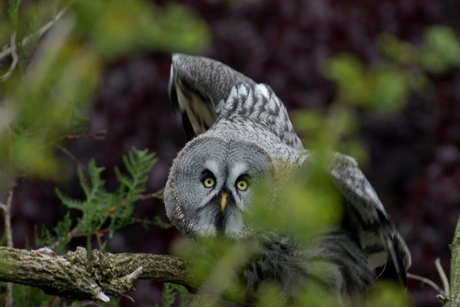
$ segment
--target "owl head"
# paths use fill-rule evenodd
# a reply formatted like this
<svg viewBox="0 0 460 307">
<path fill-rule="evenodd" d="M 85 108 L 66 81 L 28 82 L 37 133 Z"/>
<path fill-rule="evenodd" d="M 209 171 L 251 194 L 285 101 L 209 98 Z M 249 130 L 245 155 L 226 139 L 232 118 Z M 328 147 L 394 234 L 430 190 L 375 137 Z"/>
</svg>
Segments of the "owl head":
<svg viewBox="0 0 460 307">
<path fill-rule="evenodd" d="M 203 237 L 221 234 L 233 238 L 241 238 L 247 236 L 251 231 L 249 225 L 245 225 L 243 215 L 250 208 L 255 187 L 267 178 L 271 168 L 271 161 L 266 151 L 253 142 L 247 142 L 238 138 L 230 139 L 209 135 L 205 133 L 193 139 L 182 149 L 173 163 L 164 193 L 164 200 L 168 217 L 172 223 L 185 235 L 193 237 Z"/>
</svg>

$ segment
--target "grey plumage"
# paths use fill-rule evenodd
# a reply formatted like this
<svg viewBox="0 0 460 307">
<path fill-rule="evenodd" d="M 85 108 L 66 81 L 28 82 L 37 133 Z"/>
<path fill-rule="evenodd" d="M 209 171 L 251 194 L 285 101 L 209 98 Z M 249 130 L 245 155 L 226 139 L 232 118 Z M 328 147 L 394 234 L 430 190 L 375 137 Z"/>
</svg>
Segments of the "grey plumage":
<svg viewBox="0 0 460 307">
<path fill-rule="evenodd" d="M 215 121 L 233 86 L 244 84 L 255 86 L 255 82 L 242 74 L 219 62 L 205 58 L 189 56 L 184 56 L 180 54 L 174 54 L 171 69 L 170 79 L 168 87 L 168 92 L 174 108 L 182 113 L 182 118 L 185 132 L 190 139 L 195 136 L 206 131 Z"/>
<path fill-rule="evenodd" d="M 221 233 L 232 238 L 244 239 L 255 231 L 244 222 L 244 213 L 251 208 L 253 192 L 251 186 L 255 181 L 264 180 L 273 186 L 275 194 L 280 172 L 288 173 L 292 170 L 308 172 L 308 166 L 315 161 L 315 154 L 305 150 L 290 121 L 285 106 L 268 85 L 256 83 L 251 79 L 221 63 L 207 58 L 175 54 L 172 61 L 169 89 L 170 98 L 176 110 L 181 111 L 185 130 L 191 139 L 174 160 L 165 189 L 165 202 L 167 214 L 172 223 L 184 234 L 191 237 L 213 236 Z M 313 269 L 318 262 L 330 262 L 333 272 L 327 277 L 322 277 L 323 282 L 336 291 L 349 296 L 364 291 L 387 266 L 393 266 L 401 283 L 406 284 L 406 271 L 410 264 L 410 253 L 375 192 L 353 158 L 337 153 L 331 153 L 326 171 L 344 199 L 344 214 L 342 223 L 322 236 L 316 245 L 307 249 L 300 246 L 289 237 L 276 233 L 264 235 L 255 258 L 248 262 L 241 275 L 250 290 L 255 292 L 262 282 L 280 282 L 286 294 L 292 295 L 309 280 L 314 278 Z M 280 209 L 290 204 L 277 204 L 275 208 Z"/>
</svg>

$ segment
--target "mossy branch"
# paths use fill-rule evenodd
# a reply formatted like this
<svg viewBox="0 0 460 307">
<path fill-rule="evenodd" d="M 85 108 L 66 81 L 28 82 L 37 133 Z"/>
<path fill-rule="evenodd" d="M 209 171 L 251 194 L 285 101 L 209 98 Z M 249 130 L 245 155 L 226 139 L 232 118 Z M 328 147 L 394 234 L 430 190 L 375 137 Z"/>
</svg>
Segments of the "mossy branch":
<svg viewBox="0 0 460 307">
<path fill-rule="evenodd" d="M 456 307 L 460 306 L 460 219 L 458 220 L 454 236 L 453 242 L 450 247 L 452 255 L 451 264 L 451 268 L 450 289 L 451 293 L 449 293 L 445 306 L 450 307 Z"/>
<path fill-rule="evenodd" d="M 134 281 L 139 278 L 172 283 L 183 285 L 193 292 L 198 288 L 198 284 L 191 275 L 185 261 L 173 256 L 145 254 L 104 254 L 94 249 L 88 256 L 85 248 L 79 248 L 74 252 L 68 252 L 63 256 L 55 255 L 53 251 L 47 248 L 30 251 L 5 247 L 0 247 L 0 280 L 26 285 L 43 289 L 45 293 L 73 299 L 81 300 L 85 299 L 92 300 L 109 301 L 109 296 L 119 297 L 128 291 L 132 290 Z"/>
</svg>

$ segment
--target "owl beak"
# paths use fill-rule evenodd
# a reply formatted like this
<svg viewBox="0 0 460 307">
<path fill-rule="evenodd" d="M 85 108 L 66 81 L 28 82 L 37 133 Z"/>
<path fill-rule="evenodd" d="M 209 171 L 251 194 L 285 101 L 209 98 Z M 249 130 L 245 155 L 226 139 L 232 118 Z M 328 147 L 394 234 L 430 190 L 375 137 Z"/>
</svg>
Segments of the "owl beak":
<svg viewBox="0 0 460 307">
<path fill-rule="evenodd" d="M 226 192 L 221 192 L 221 197 L 220 202 L 221 210 L 224 211 L 226 207 L 228 202 L 228 198 L 229 194 Z"/>
</svg>

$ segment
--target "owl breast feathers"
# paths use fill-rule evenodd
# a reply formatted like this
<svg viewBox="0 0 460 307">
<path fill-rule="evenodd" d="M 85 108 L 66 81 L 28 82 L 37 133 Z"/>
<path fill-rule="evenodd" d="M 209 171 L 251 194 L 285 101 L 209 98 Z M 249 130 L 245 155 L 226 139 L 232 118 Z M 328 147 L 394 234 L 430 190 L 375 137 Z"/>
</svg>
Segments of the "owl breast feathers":
<svg viewBox="0 0 460 307">
<path fill-rule="evenodd" d="M 320 262 L 330 263 L 332 273 L 320 277 L 331 289 L 345 296 L 350 296 L 365 291 L 385 270 L 394 272 L 394 276 L 405 286 L 406 272 L 412 261 L 405 243 L 388 215 L 374 190 L 351 157 L 337 153 L 329 153 L 325 173 L 343 198 L 343 216 L 341 222 L 322 235 L 314 245 L 301 246 L 290 237 L 278 232 L 260 233 L 250 225 L 245 224 L 245 215 L 253 203 L 256 183 L 264 182 L 273 188 L 273 194 L 279 185 L 279 180 L 297 172 L 308 172 L 317 155 L 305 150 L 290 121 L 286 108 L 268 85 L 256 83 L 246 76 L 217 61 L 207 58 L 174 53 L 172 60 L 169 93 L 174 109 L 181 112 L 185 131 L 190 140 L 179 153 L 171 168 L 164 194 L 167 215 L 173 225 L 185 235 L 193 238 L 221 235 L 236 239 L 244 239 L 256 236 L 260 237 L 256 257 L 250 260 L 240 274 L 250 291 L 255 292 L 263 282 L 278 282 L 286 295 L 291 295 L 313 278 L 315 265 Z M 267 196 L 267 208 L 278 210 L 298 204 L 282 203 L 272 204 Z"/>
</svg>

